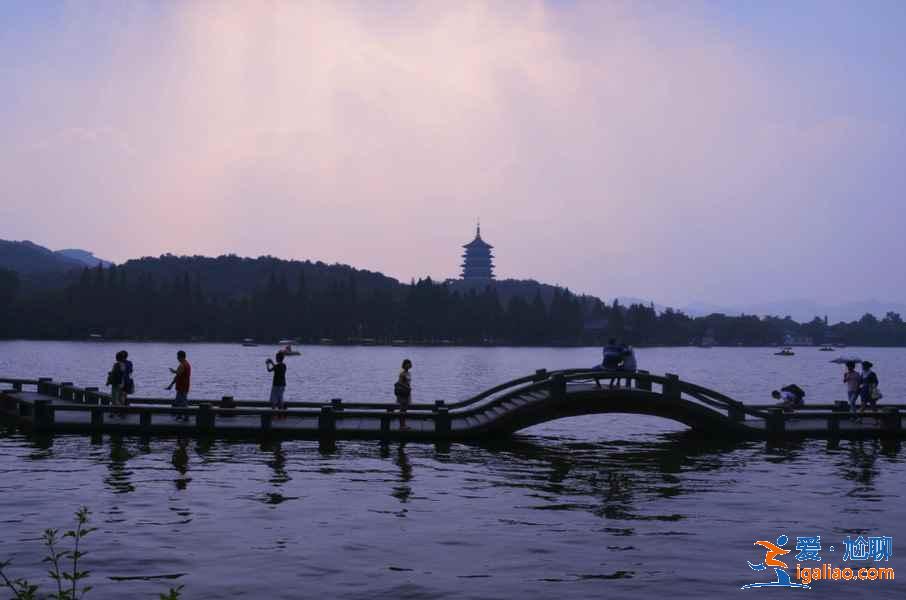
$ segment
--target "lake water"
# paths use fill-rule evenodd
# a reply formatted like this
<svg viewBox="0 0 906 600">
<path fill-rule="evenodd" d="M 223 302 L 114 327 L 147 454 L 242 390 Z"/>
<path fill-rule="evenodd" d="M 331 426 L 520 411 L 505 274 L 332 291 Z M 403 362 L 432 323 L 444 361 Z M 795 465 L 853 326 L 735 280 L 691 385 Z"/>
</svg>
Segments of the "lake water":
<svg viewBox="0 0 906 600">
<path fill-rule="evenodd" d="M 340 441 L 333 448 L 306 441 L 272 443 L 68 436 L 28 437 L 7 428 L 0 435 L 0 558 L 14 557 L 13 574 L 41 577 L 41 530 L 70 525 L 73 510 L 87 504 L 99 529 L 87 539 L 86 567 L 92 570 L 90 598 L 151 598 L 170 585 L 185 584 L 185 598 L 539 598 L 646 598 L 665 593 L 690 598 L 809 593 L 738 589 L 742 584 L 773 579 L 748 567 L 765 559 L 752 542 L 777 538 L 821 535 L 824 560 L 840 566 L 877 564 L 842 562 L 846 536 L 892 536 L 894 553 L 887 566 L 897 568 L 906 531 L 906 450 L 876 442 L 803 441 L 777 446 L 756 442 L 730 444 L 702 439 L 669 420 L 602 414 L 544 424 L 491 444 L 409 444 Z M 461 399 L 497 383 L 541 369 L 589 366 L 599 361 L 600 349 L 302 347 L 302 356 L 289 358 L 288 399 L 391 400 L 392 384 L 402 358 L 414 360 L 414 400 Z M 807 402 L 842 399 L 841 368 L 827 361 L 837 355 L 799 348 L 795 357 L 774 357 L 772 349 L 639 349 L 640 367 L 656 373 L 670 372 L 747 402 L 770 402 L 769 390 L 794 381 L 808 391 Z M 100 386 L 121 343 L 0 342 L 0 376 L 46 377 Z M 192 397 L 265 399 L 270 381 L 262 362 L 274 349 L 212 344 L 184 345 L 193 366 Z M 128 344 L 140 396 L 163 396 L 177 347 L 170 344 Z M 887 401 L 906 399 L 906 349 L 846 349 L 875 362 Z M 833 598 L 902 598 L 904 582 L 815 582 L 811 593 Z"/>
</svg>

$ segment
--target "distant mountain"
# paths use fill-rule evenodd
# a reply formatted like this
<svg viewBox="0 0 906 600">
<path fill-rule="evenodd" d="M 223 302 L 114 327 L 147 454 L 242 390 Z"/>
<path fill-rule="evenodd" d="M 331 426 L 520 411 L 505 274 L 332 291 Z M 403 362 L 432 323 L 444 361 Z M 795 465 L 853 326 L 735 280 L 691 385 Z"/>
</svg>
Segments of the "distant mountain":
<svg viewBox="0 0 906 600">
<path fill-rule="evenodd" d="M 67 259 L 78 261 L 80 263 L 85 266 L 92 267 L 97 267 L 100 263 L 104 268 L 109 267 L 112 263 L 97 257 L 91 252 L 79 249 L 65 249 L 55 251 L 56 254 Z"/>
<path fill-rule="evenodd" d="M 53 252 L 47 248 L 36 244 L 30 241 L 12 241 L 0 240 L 0 268 L 10 269 L 24 276 L 38 274 L 59 273 L 83 267 L 83 263 L 73 258 Z"/>
<path fill-rule="evenodd" d="M 831 305 L 823 304 L 811 300 L 801 299 L 795 300 L 745 305 L 732 307 L 705 303 L 694 303 L 682 308 L 683 312 L 694 317 L 719 313 L 731 316 L 743 314 L 762 316 L 789 316 L 800 322 L 806 322 L 818 317 L 823 318 L 827 316 L 829 323 L 848 322 L 856 321 L 867 313 L 882 317 L 888 312 L 895 312 L 906 316 L 906 304 L 893 302 L 884 302 L 875 299 Z"/>
</svg>

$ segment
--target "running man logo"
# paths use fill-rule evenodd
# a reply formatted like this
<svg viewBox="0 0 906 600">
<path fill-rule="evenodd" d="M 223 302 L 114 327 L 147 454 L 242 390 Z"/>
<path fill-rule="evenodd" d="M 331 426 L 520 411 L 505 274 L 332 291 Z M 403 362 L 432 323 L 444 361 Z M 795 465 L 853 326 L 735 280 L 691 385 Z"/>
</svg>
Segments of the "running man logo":
<svg viewBox="0 0 906 600">
<path fill-rule="evenodd" d="M 754 542 L 754 546 L 759 546 L 766 550 L 763 562 L 755 564 L 747 561 L 751 570 L 757 572 L 766 571 L 769 567 L 773 568 L 775 575 L 775 580 L 770 582 L 757 582 L 744 585 L 740 589 L 746 589 L 768 587 L 777 587 L 811 589 L 809 585 L 801 584 L 792 582 L 789 573 L 785 570 L 790 567 L 778 557 L 788 554 L 792 551 L 783 547 L 790 541 L 786 535 L 781 535 L 776 540 L 776 544 L 768 541 L 760 540 Z"/>
</svg>

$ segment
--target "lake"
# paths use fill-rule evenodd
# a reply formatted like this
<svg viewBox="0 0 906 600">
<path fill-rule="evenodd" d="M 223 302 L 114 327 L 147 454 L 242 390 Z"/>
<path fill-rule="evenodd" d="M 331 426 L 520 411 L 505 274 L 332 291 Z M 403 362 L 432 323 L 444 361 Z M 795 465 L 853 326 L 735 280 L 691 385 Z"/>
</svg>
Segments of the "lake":
<svg viewBox="0 0 906 600">
<path fill-rule="evenodd" d="M 306 441 L 257 443 L 199 439 L 62 436 L 29 437 L 7 427 L 0 436 L 0 559 L 13 556 L 12 574 L 41 577 L 40 532 L 47 527 L 68 527 L 78 506 L 87 505 L 99 530 L 87 539 L 86 568 L 92 569 L 90 598 L 152 598 L 171 585 L 185 584 L 184 598 L 302 598 L 317 595 L 333 598 L 645 598 L 664 593 L 691 598 L 728 597 L 746 583 L 773 579 L 748 567 L 765 559 L 752 542 L 790 535 L 790 550 L 799 536 L 821 536 L 824 560 L 838 566 L 899 566 L 899 540 L 906 536 L 906 453 L 897 445 L 863 442 L 728 443 L 704 439 L 669 421 L 641 416 L 597 415 L 546 423 L 494 443 L 438 445 L 340 441 L 334 447 Z M 389 400 L 401 359 L 412 359 L 414 401 L 456 400 L 540 368 L 588 367 L 600 361 L 599 348 L 427 348 L 302 346 L 302 356 L 288 358 L 288 400 Z M 265 399 L 270 385 L 263 361 L 275 348 L 217 344 L 0 342 L 0 376 L 47 377 L 101 387 L 117 349 L 126 348 L 135 364 L 138 396 L 164 396 L 178 347 L 185 349 L 193 366 L 192 398 Z M 645 348 L 637 350 L 640 367 L 655 373 L 671 372 L 745 402 L 770 403 L 769 391 L 793 381 L 807 390 L 806 402 L 844 399 L 840 366 L 828 363 L 836 354 L 800 347 L 795 357 L 778 357 L 766 348 Z M 843 351 L 873 360 L 887 400 L 903 402 L 906 350 L 853 348 Z M 831 598 L 902 598 L 905 584 L 895 581 L 817 581 L 811 590 Z M 889 563 L 843 562 L 844 538 L 892 536 L 894 551 Z"/>
</svg>

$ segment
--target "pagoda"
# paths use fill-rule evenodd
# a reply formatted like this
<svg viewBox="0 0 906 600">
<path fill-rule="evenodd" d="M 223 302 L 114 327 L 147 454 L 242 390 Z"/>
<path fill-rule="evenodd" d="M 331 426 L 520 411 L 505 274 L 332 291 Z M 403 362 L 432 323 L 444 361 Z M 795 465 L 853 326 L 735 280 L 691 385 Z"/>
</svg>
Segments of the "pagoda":
<svg viewBox="0 0 906 600">
<path fill-rule="evenodd" d="M 484 241 L 481 237 L 480 222 L 477 226 L 475 238 L 469 243 L 463 246 L 465 251 L 462 257 L 464 262 L 462 264 L 462 279 L 469 281 L 491 280 L 494 279 L 493 269 L 494 269 L 493 261 L 492 246 Z"/>
</svg>

